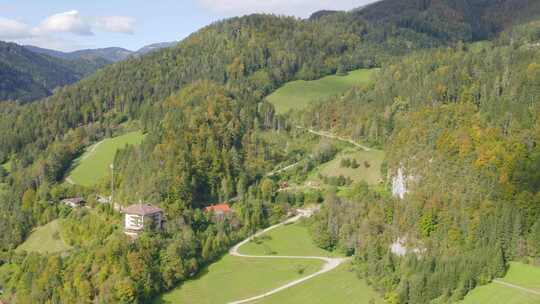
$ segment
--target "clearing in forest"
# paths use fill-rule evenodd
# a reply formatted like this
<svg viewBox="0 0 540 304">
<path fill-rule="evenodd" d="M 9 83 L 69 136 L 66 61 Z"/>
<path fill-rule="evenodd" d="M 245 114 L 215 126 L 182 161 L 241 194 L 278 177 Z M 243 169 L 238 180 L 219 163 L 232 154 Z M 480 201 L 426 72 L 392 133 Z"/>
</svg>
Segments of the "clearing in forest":
<svg viewBox="0 0 540 304">
<path fill-rule="evenodd" d="M 72 171 L 66 180 L 71 183 L 86 186 L 91 186 L 96 184 L 105 177 L 110 175 L 110 165 L 113 161 L 116 153 L 119 149 L 123 148 L 127 145 L 133 145 L 140 144 L 144 137 L 143 133 L 139 131 L 135 131 L 116 137 L 103 140 L 87 148 L 85 152 L 82 156 L 75 160 Z"/>
<path fill-rule="evenodd" d="M 378 150 L 363 151 L 353 150 L 347 150 L 340 153 L 332 160 L 321 165 L 312 172 L 308 178 L 309 181 L 315 181 L 320 182 L 321 178 L 318 176 L 334 177 L 338 177 L 341 175 L 346 178 L 350 178 L 354 183 L 364 181 L 370 185 L 377 185 L 381 180 L 381 166 L 385 157 L 384 151 Z M 349 161 L 353 162 L 354 159 L 355 165 L 349 164 Z"/>
<path fill-rule="evenodd" d="M 314 244 L 307 228 L 300 223 L 284 225 L 273 230 L 260 237 L 255 239 L 241 247 L 238 251 L 242 254 L 251 255 L 275 255 L 282 256 L 286 255 L 299 256 L 311 256 L 334 257 L 340 257 L 336 253 L 327 251 L 318 247 Z"/>
<path fill-rule="evenodd" d="M 237 257 L 229 254 L 217 262 L 211 265 L 195 279 L 186 282 L 174 290 L 162 296 L 153 303 L 172 303 L 223 304 L 259 295 L 298 279 L 303 278 L 322 269 L 324 262 L 316 260 L 278 258 L 274 259 Z M 350 296 L 355 296 L 354 303 L 363 304 L 373 299 L 376 303 L 380 303 L 379 299 L 373 291 L 349 269 L 348 262 L 335 269 L 297 285 L 279 292 L 264 299 L 259 303 L 291 303 L 300 304 L 323 303 L 350 304 L 351 300 Z M 318 248 L 313 243 L 306 227 L 299 223 L 284 225 L 274 229 L 239 248 L 239 253 L 250 255 L 265 255 L 278 256 L 282 255 L 297 256 L 319 256 L 334 257 L 339 255 Z"/>
<path fill-rule="evenodd" d="M 540 267 L 538 267 L 516 262 L 511 262 L 508 272 L 504 278 L 496 280 L 487 285 L 478 287 L 470 292 L 460 304 L 490 303 L 491 304 L 535 304 L 540 303 Z"/>
<path fill-rule="evenodd" d="M 347 76 L 337 76 L 335 75 L 324 77 L 318 80 L 310 81 L 299 80 L 290 82 L 286 84 L 267 97 L 267 100 L 275 106 L 277 112 L 281 114 L 287 112 L 292 109 L 302 109 L 312 102 L 326 99 L 332 96 L 340 95 L 355 86 L 366 85 L 371 81 L 374 73 L 377 69 L 361 69 L 349 72 Z"/>
<path fill-rule="evenodd" d="M 61 237 L 59 224 L 59 220 L 54 220 L 47 224 L 36 228 L 33 231 L 26 240 L 26 241 L 17 248 L 17 250 L 24 250 L 28 252 L 49 253 L 53 253 L 65 251 L 70 249 L 71 247 L 64 242 Z"/>
</svg>

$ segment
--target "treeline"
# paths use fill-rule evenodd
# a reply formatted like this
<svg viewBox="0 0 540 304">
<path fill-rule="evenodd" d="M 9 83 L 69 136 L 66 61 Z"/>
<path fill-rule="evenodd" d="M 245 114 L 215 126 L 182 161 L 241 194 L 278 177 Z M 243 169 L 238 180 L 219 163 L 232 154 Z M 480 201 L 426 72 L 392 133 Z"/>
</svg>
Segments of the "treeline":
<svg viewBox="0 0 540 304">
<path fill-rule="evenodd" d="M 355 255 L 358 273 L 383 293 L 389 303 L 453 303 L 463 298 L 473 288 L 505 274 L 508 260 L 521 260 L 540 263 L 540 180 L 538 175 L 540 94 L 540 71 L 537 64 L 540 52 L 532 46 L 536 40 L 529 40 L 532 27 L 526 36 L 503 36 L 493 44 L 458 45 L 454 48 L 418 53 L 381 69 L 372 88 L 352 90 L 343 100 L 336 99 L 311 108 L 303 118 L 304 123 L 385 145 L 389 167 L 388 186 L 399 167 L 405 171 L 409 192 L 403 201 L 396 201 L 359 185 L 353 195 L 343 198 L 328 196 L 325 208 L 314 223 L 314 237 L 322 248 L 337 248 Z M 391 245 L 397 246 L 399 239 L 408 252 L 402 257 L 391 252 Z"/>
</svg>

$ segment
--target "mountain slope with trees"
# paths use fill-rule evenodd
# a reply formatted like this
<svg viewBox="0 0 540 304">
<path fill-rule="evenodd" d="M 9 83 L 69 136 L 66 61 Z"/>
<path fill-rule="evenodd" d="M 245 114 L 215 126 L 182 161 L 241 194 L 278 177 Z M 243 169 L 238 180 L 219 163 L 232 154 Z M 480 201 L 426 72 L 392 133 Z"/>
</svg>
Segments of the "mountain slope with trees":
<svg viewBox="0 0 540 304">
<path fill-rule="evenodd" d="M 71 84 L 94 72 L 98 69 L 106 65 L 107 61 L 99 58 L 93 59 L 84 59 L 64 60 L 36 53 L 16 44 L 3 42 L 0 41 L 0 61 L 2 77 L 0 79 L 0 101 L 11 100 L 18 100 L 24 102 L 28 102 L 46 97 L 51 94 L 56 88 Z"/>
<path fill-rule="evenodd" d="M 343 199 L 330 194 L 313 227 L 318 245 L 325 248 L 336 248 L 355 255 L 356 269 L 393 303 L 427 303 L 434 300 L 444 303 L 459 299 L 472 288 L 504 273 L 509 259 L 523 257 L 538 258 L 538 177 L 535 170 L 538 160 L 538 28 L 528 25 L 507 32 L 484 48 L 452 41 L 473 40 L 472 30 L 464 37 L 461 23 L 435 31 L 412 27 L 382 26 L 355 13 L 335 13 L 311 20 L 261 15 L 234 18 L 210 25 L 173 47 L 109 66 L 76 84 L 59 89 L 50 97 L 28 105 L 0 103 L 0 163 L 10 160 L 11 173 L 0 176 L 8 188 L 0 193 L 0 286 L 10 302 L 23 303 L 60 302 L 141 303 L 187 279 L 220 256 L 232 243 L 287 214 L 287 205 L 276 203 L 276 184 L 264 175 L 283 160 L 283 151 L 274 148 L 263 135 L 289 133 L 298 122 L 350 135 L 388 147 L 388 175 L 401 167 L 421 180 L 403 204 L 360 183 Z M 147 233 L 132 244 L 116 228 L 122 221 L 109 207 L 98 207 L 93 212 L 69 210 L 53 203 L 66 196 L 110 191 L 108 182 L 91 190 L 61 184 L 68 168 L 85 146 L 123 129 L 126 122 L 139 127 L 147 134 L 142 144 L 119 151 L 115 160 L 115 188 L 124 201 L 149 200 L 164 208 L 168 220 L 163 234 Z M 336 72 L 375 66 L 383 67 L 375 83 L 367 88 L 352 91 L 297 116 L 279 116 L 263 98 L 288 80 L 313 79 Z M 63 235 L 75 249 L 68 256 L 18 253 L 13 250 L 34 227 L 61 217 L 68 221 Z M 238 195 L 234 219 L 216 224 L 200 208 Z M 405 237 L 413 248 L 419 248 L 422 256 L 394 257 L 388 250 L 397 237 Z"/>
</svg>

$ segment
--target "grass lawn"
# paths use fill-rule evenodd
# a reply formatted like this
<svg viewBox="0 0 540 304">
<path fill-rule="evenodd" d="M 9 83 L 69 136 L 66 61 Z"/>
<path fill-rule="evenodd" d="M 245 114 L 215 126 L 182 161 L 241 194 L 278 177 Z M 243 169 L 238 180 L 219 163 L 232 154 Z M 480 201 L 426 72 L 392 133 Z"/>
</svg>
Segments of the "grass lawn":
<svg viewBox="0 0 540 304">
<path fill-rule="evenodd" d="M 127 145 L 132 145 L 139 144 L 142 140 L 144 136 L 139 130 L 135 132 L 132 132 L 113 138 L 106 139 L 87 148 L 85 153 L 74 162 L 73 169 L 70 173 L 68 180 L 72 181 L 73 183 L 85 186 L 91 186 L 97 183 L 102 179 L 110 174 L 110 170 L 109 166 L 113 162 L 116 152 Z"/>
<path fill-rule="evenodd" d="M 310 81 L 306 81 L 302 80 L 290 82 L 286 84 L 267 97 L 267 100 L 275 105 L 277 113 L 285 113 L 292 109 L 302 109 L 311 102 L 342 94 L 354 86 L 363 85 L 367 84 L 372 78 L 373 73 L 378 69 L 361 69 L 350 72 L 347 76 L 336 76 L 334 75 L 325 77 L 318 80 Z"/>
<path fill-rule="evenodd" d="M 350 264 L 345 263 L 334 270 L 312 279 L 301 284 L 253 303 L 262 304 L 326 304 L 330 303 L 335 304 L 360 304 L 383 303 L 378 294 L 362 280 L 358 278 L 354 272 L 350 270 Z"/>
<path fill-rule="evenodd" d="M 278 255 L 301 256 L 321 256 L 334 257 L 339 255 L 316 247 L 312 240 L 307 228 L 299 223 L 292 224 L 285 225 L 272 230 L 259 239 L 259 241 L 251 241 L 240 248 L 240 253 L 250 255 Z"/>
<path fill-rule="evenodd" d="M 297 260 L 293 261 L 285 259 L 255 259 L 235 257 L 228 255 L 211 265 L 195 279 L 186 282 L 172 291 L 163 295 L 154 301 L 154 303 L 211 304 L 220 304 L 257 295 L 269 290 L 318 271 L 322 267 L 323 261 L 307 260 Z M 303 273 L 299 273 L 299 269 L 304 269 Z"/>
<path fill-rule="evenodd" d="M 495 283 L 491 283 L 487 285 L 478 287 L 469 293 L 461 303 L 462 304 L 480 304 L 484 303 L 495 304 L 529 304 L 540 303 L 540 295 L 536 295 L 525 291 Z M 512 262 L 509 270 L 506 276 L 499 281 L 501 281 L 520 286 L 526 288 L 540 291 L 540 267 L 537 267 L 516 262 Z"/>
<path fill-rule="evenodd" d="M 29 252 L 50 253 L 65 251 L 71 248 L 62 240 L 60 235 L 59 228 L 59 220 L 55 220 L 47 224 L 39 227 L 34 230 L 26 240 L 26 241 L 17 248 L 17 250 L 25 250 Z"/>
<path fill-rule="evenodd" d="M 318 174 L 329 177 L 338 177 L 342 174 L 345 178 L 349 178 L 355 182 L 364 181 L 371 185 L 378 185 L 381 178 L 380 168 L 385 156 L 384 152 L 379 150 L 364 151 L 352 150 L 348 150 L 338 154 L 335 159 L 320 166 L 309 175 L 308 180 L 313 181 L 320 181 Z M 360 166 L 355 169 L 351 168 L 341 167 L 341 160 L 346 158 L 355 159 Z M 369 167 L 364 166 L 366 161 L 369 165 Z"/>
</svg>

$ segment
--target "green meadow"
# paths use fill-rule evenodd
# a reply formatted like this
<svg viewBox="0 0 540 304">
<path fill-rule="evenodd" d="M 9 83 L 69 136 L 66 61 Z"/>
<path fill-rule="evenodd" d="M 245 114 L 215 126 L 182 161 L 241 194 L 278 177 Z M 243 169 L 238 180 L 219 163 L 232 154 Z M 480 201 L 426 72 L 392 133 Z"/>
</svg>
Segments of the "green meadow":
<svg viewBox="0 0 540 304">
<path fill-rule="evenodd" d="M 278 113 L 285 113 L 292 109 L 302 109 L 312 102 L 326 99 L 332 96 L 341 95 L 354 86 L 366 85 L 371 81 L 374 73 L 377 69 L 361 69 L 349 72 L 347 76 L 338 76 L 334 75 L 325 77 L 318 80 L 308 81 L 301 80 L 289 82 L 267 97 L 267 100 L 274 105 Z"/>
<path fill-rule="evenodd" d="M 540 303 L 540 294 L 532 293 L 521 289 L 508 286 L 495 282 L 483 286 L 477 287 L 469 293 L 461 303 L 462 304 L 536 304 Z M 498 280 L 534 291 L 540 292 L 540 267 L 538 267 L 516 262 L 512 262 L 508 272 L 505 277 Z"/>
<path fill-rule="evenodd" d="M 256 239 L 242 246 L 239 251 L 241 254 L 252 255 L 278 255 L 301 256 L 319 256 L 334 257 L 339 255 L 316 247 L 313 242 L 306 227 L 299 223 L 295 223 L 279 227 Z"/>
<path fill-rule="evenodd" d="M 196 278 L 185 283 L 156 299 L 154 303 L 218 304 L 252 297 L 283 285 L 291 281 L 304 277 L 321 269 L 324 262 L 315 260 L 247 258 L 237 257 L 227 255 L 217 262 L 211 265 Z M 327 303 L 347 304 L 381 303 L 379 297 L 362 280 L 358 279 L 347 262 L 336 269 L 298 285 L 280 292 L 256 303 L 292 303 L 296 304 Z M 299 223 L 295 223 L 277 228 L 240 248 L 240 253 L 254 255 L 331 256 L 338 255 L 318 248 L 314 245 L 306 227 Z"/>
<path fill-rule="evenodd" d="M 332 160 L 320 166 L 312 172 L 308 178 L 308 180 L 315 181 L 320 181 L 319 174 L 322 176 L 333 177 L 338 177 L 342 174 L 345 178 L 349 178 L 354 182 L 364 181 L 371 185 L 378 185 L 381 179 L 381 166 L 385 157 L 385 153 L 380 150 L 361 151 L 355 150 L 347 150 L 340 153 Z M 341 161 L 344 159 L 355 159 L 359 166 L 358 168 L 346 167 L 341 167 Z"/>
<path fill-rule="evenodd" d="M 260 294 L 315 272 L 322 267 L 323 262 L 312 260 L 262 259 L 241 258 L 228 255 L 217 262 L 213 263 L 196 278 L 186 282 L 170 292 L 163 295 L 153 303 L 211 304 L 222 304 Z"/>
<path fill-rule="evenodd" d="M 62 240 L 60 232 L 60 227 L 59 220 L 55 220 L 47 224 L 36 228 L 35 228 L 23 244 L 21 244 L 16 250 L 24 250 L 29 252 L 48 253 L 53 253 L 65 251 L 71 248 Z"/>
<path fill-rule="evenodd" d="M 140 144 L 144 137 L 143 133 L 139 131 L 135 131 L 116 137 L 103 140 L 87 148 L 85 152 L 82 156 L 75 160 L 72 170 L 66 181 L 76 184 L 86 186 L 91 186 L 96 184 L 102 179 L 110 174 L 110 165 L 113 161 L 116 153 L 119 149 L 123 148 L 127 145 L 135 145 Z"/>
<path fill-rule="evenodd" d="M 378 294 L 361 279 L 360 280 L 348 262 L 329 272 L 321 275 L 289 289 L 285 290 L 253 303 L 262 304 L 326 304 L 330 303 L 335 304 L 382 304 L 383 302 Z"/>
</svg>

